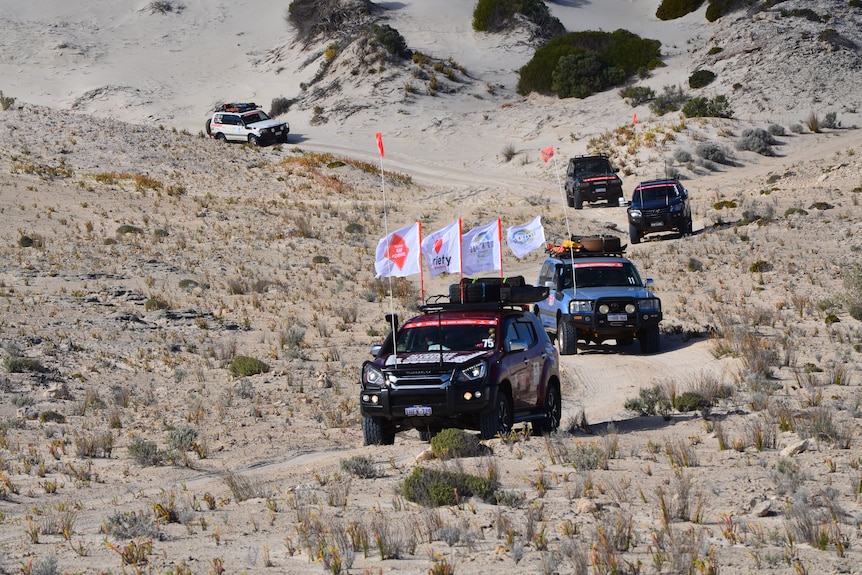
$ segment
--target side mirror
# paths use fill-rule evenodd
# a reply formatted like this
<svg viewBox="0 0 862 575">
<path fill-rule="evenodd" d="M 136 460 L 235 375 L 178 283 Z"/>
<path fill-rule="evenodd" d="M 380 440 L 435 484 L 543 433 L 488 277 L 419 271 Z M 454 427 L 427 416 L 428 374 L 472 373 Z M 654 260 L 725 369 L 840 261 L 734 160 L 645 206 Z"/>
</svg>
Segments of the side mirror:
<svg viewBox="0 0 862 575">
<path fill-rule="evenodd" d="M 382 344 L 377 343 L 379 344 L 373 344 L 371 347 L 370 351 L 372 356 L 376 357 L 380 354 L 379 353 L 382 348 Z"/>
<path fill-rule="evenodd" d="M 507 351 L 510 353 L 526 351 L 527 347 L 524 341 L 520 340 L 514 340 L 507 342 Z"/>
<path fill-rule="evenodd" d="M 554 290 L 556 289 L 556 284 L 553 280 L 549 280 L 544 283 L 544 287 Z"/>
<path fill-rule="evenodd" d="M 654 284 L 654 280 L 651 278 L 647 278 L 645 281 L 645 287 L 648 288 L 652 288 Z"/>
</svg>

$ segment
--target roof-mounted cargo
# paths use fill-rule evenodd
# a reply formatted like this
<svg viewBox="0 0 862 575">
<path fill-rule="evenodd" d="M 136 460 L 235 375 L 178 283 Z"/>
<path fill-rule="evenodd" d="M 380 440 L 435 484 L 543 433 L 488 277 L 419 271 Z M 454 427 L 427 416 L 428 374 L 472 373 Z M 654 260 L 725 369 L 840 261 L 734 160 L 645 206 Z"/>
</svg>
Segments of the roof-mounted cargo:
<svg viewBox="0 0 862 575">
<path fill-rule="evenodd" d="M 563 259 L 576 257 L 617 256 L 622 257 L 627 246 L 621 244 L 620 238 L 613 236 L 600 235 L 596 236 L 578 237 L 573 235 L 570 240 L 565 240 L 560 245 L 548 244 L 546 250 L 549 255 Z"/>
</svg>

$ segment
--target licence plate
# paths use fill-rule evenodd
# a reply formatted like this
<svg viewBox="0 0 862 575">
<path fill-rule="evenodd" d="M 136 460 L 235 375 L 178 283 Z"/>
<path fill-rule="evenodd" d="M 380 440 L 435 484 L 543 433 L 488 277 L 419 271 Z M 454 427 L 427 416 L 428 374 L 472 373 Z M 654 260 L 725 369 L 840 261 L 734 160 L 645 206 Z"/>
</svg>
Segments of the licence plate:
<svg viewBox="0 0 862 575">
<path fill-rule="evenodd" d="M 432 408 L 429 406 L 415 406 L 411 407 L 405 407 L 405 416 L 430 416 L 432 413 Z"/>
<path fill-rule="evenodd" d="M 596 187 L 595 190 L 596 193 L 602 193 L 606 192 L 606 187 Z"/>
<path fill-rule="evenodd" d="M 627 314 L 623 313 L 612 313 L 607 316 L 608 321 L 615 322 L 623 322 L 627 320 Z"/>
<path fill-rule="evenodd" d="M 651 222 L 650 225 L 652 227 L 662 227 L 664 224 L 664 222 L 656 221 L 655 222 Z"/>
</svg>

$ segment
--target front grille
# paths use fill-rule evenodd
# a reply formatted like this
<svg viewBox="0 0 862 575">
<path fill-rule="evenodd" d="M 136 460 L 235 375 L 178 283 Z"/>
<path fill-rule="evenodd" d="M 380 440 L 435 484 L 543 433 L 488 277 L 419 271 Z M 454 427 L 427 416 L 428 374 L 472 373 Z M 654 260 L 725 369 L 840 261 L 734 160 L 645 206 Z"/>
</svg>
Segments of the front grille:
<svg viewBox="0 0 862 575">
<path fill-rule="evenodd" d="M 642 212 L 643 217 L 648 218 L 655 218 L 664 217 L 669 211 L 669 209 L 665 207 L 661 207 L 663 208 L 643 209 Z"/>
</svg>

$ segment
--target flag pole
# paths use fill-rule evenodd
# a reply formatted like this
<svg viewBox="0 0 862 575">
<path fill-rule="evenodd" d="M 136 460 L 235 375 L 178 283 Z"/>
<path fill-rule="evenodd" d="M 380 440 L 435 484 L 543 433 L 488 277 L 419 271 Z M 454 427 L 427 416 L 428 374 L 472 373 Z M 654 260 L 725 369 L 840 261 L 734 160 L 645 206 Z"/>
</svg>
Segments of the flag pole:
<svg viewBox="0 0 862 575">
<path fill-rule="evenodd" d="M 574 258 L 574 252 L 572 243 L 572 236 L 568 214 L 568 204 L 565 197 L 564 188 L 560 177 L 558 165 L 555 152 L 552 155 L 554 162 L 554 167 L 561 199 L 563 205 L 565 222 L 569 244 L 570 257 L 573 261 Z M 574 288 L 574 265 L 573 263 L 571 268 L 572 272 L 572 284 Z"/>
<path fill-rule="evenodd" d="M 464 298 L 465 292 L 463 282 L 463 255 L 462 220 L 459 214 L 458 221 L 458 243 L 459 263 L 458 261 L 459 269 L 459 287 L 461 294 L 461 302 L 464 302 Z"/>
<path fill-rule="evenodd" d="M 418 265 L 420 272 L 420 293 L 421 301 L 424 305 L 425 301 L 424 278 L 424 274 L 422 264 L 422 223 L 421 219 L 417 220 L 418 228 L 418 240 L 419 248 L 417 256 L 418 261 Z"/>
<path fill-rule="evenodd" d="M 500 273 L 501 283 L 504 278 L 503 267 L 503 259 L 502 238 L 501 218 L 498 214 L 497 222 L 497 226 L 498 242 L 500 254 L 499 260 L 500 268 Z"/>
<path fill-rule="evenodd" d="M 384 232 L 387 239 L 386 253 L 390 254 L 392 238 L 389 237 L 388 226 L 387 208 L 385 186 L 385 177 L 383 165 L 384 149 L 381 132 L 376 132 L 375 135 L 380 158 L 380 164 L 381 186 L 383 205 L 384 227 Z M 397 348 L 395 340 L 397 327 L 395 318 L 392 277 L 391 273 L 387 273 L 388 280 L 390 312 L 389 317 L 393 349 L 393 353 L 396 367 L 398 362 L 397 355 Z"/>
</svg>

